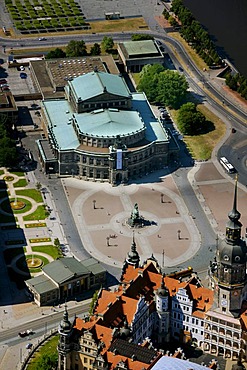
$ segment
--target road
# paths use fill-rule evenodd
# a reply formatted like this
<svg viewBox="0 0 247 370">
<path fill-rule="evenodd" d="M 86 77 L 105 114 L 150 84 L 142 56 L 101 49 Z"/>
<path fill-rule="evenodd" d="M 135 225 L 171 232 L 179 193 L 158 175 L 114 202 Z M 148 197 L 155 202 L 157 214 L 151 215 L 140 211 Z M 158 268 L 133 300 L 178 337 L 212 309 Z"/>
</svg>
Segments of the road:
<svg viewBox="0 0 247 370">
<path fill-rule="evenodd" d="M 173 51 L 175 47 L 179 56 L 186 65 L 191 74 L 185 73 L 190 84 L 197 93 L 200 94 L 203 100 L 208 102 L 220 115 L 228 119 L 237 130 L 237 134 L 231 135 L 219 151 L 219 155 L 226 155 L 239 172 L 239 181 L 246 184 L 246 171 L 245 160 L 247 153 L 246 146 L 238 146 L 239 140 L 243 143 L 246 139 L 246 115 L 240 108 L 235 106 L 224 94 L 215 89 L 211 83 L 208 75 L 199 71 L 193 62 L 187 55 L 182 46 L 176 41 L 165 34 L 160 32 L 149 31 L 147 32 L 166 44 L 165 46 L 173 61 L 174 65 L 179 66 L 180 62 L 176 57 Z M 190 212 L 194 219 L 202 238 L 201 246 L 198 252 L 190 261 L 186 261 L 186 265 L 190 264 L 196 266 L 199 272 L 207 270 L 208 260 L 213 258 L 216 245 L 216 237 L 187 178 L 190 157 L 181 154 L 182 167 L 173 173 L 173 177 Z M 80 260 L 89 257 L 82 244 L 70 210 L 62 184 L 60 179 L 55 178 L 49 179 L 41 173 L 39 166 L 35 172 L 37 180 L 48 187 L 53 196 L 65 234 L 68 239 L 72 253 L 76 255 Z M 62 312 L 55 312 L 50 315 L 40 317 L 28 324 L 36 333 L 35 335 L 39 336 L 47 330 L 57 326 L 58 322 L 62 317 Z M 11 347 L 23 340 L 16 336 L 18 332 L 27 328 L 27 323 L 23 323 L 23 325 L 1 332 L 0 345 L 8 344 Z M 30 47 L 41 46 L 41 42 L 37 41 L 37 37 L 27 39 L 17 39 L 13 40 L 5 39 L 0 39 L 1 44 L 9 48 L 15 48 Z M 112 36 L 115 42 L 127 40 L 131 39 L 131 33 L 125 32 L 116 34 L 83 35 L 83 41 L 92 43 L 101 41 L 104 35 Z M 59 36 L 59 38 L 47 37 L 47 41 L 42 41 L 42 46 L 61 46 L 67 44 L 71 39 L 78 40 L 82 39 L 82 35 L 74 35 L 72 36 Z M 37 152 L 35 152 L 35 146 L 34 137 L 29 136 L 25 139 L 26 146 L 30 148 L 38 162 Z M 82 303 L 69 311 L 70 314 L 86 312 L 89 307 Z M 119 276 L 120 270 L 110 267 L 112 275 Z"/>
<path fill-rule="evenodd" d="M 24 338 L 20 338 L 17 333 L 24 331 L 28 329 L 33 329 L 34 334 L 30 335 L 29 339 L 34 339 L 39 337 L 45 334 L 50 330 L 58 328 L 58 323 L 62 320 L 63 316 L 63 311 L 62 307 L 59 311 L 44 315 L 40 317 L 24 323 L 18 326 L 12 327 L 6 330 L 1 331 L 0 342 L 0 346 L 6 344 L 10 346 L 13 346 L 24 341 Z M 69 316 L 71 323 L 76 313 L 77 317 L 85 316 L 89 309 L 90 305 L 91 299 L 89 300 L 81 302 L 77 304 L 79 305 L 69 308 L 68 309 Z M 24 337 L 27 339 L 29 337 Z"/>
</svg>

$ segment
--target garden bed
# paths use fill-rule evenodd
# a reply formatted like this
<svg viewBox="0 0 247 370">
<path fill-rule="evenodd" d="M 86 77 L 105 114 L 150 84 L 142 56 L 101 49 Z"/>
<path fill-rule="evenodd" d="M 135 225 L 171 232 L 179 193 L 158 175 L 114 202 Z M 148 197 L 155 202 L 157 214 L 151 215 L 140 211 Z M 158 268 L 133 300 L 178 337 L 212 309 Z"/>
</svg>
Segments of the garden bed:
<svg viewBox="0 0 247 370">
<path fill-rule="evenodd" d="M 51 242 L 51 238 L 47 237 L 49 238 L 35 238 L 29 239 L 29 242 L 32 243 L 38 243 L 47 242 Z"/>
<path fill-rule="evenodd" d="M 25 224 L 25 228 L 33 228 L 42 227 L 46 227 L 47 224 L 45 223 L 28 223 L 30 224 Z"/>
</svg>

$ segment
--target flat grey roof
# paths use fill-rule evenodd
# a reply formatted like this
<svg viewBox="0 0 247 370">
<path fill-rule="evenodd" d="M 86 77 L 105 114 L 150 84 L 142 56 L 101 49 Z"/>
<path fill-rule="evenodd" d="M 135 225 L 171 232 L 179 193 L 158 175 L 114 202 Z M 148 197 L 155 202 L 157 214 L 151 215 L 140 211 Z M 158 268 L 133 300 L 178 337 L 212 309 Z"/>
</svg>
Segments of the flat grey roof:
<svg viewBox="0 0 247 370">
<path fill-rule="evenodd" d="M 29 286 L 31 290 L 35 290 L 38 294 L 48 293 L 46 292 L 52 291 L 58 288 L 47 276 L 43 275 L 39 275 L 39 276 L 33 278 L 26 281 L 27 286 Z"/>
<path fill-rule="evenodd" d="M 129 57 L 134 56 L 138 56 L 142 55 L 143 56 L 153 54 L 151 55 L 157 54 L 157 56 L 160 55 L 160 54 L 155 45 L 153 40 L 145 40 L 141 41 L 129 41 L 123 42 L 123 45 L 125 48 Z"/>
<path fill-rule="evenodd" d="M 83 260 L 82 262 L 84 266 L 88 268 L 88 270 L 94 274 L 95 275 L 101 273 L 106 272 L 106 269 L 101 265 L 99 261 L 98 261 L 93 258 L 88 258 L 90 259 Z"/>
<path fill-rule="evenodd" d="M 74 277 L 78 276 L 78 278 L 81 276 L 89 274 L 89 272 L 87 268 L 80 262 L 76 259 L 72 257 L 66 257 L 68 258 L 64 258 L 58 259 L 50 263 L 43 267 L 43 272 L 48 276 L 54 281 L 59 284 L 71 279 Z"/>
</svg>

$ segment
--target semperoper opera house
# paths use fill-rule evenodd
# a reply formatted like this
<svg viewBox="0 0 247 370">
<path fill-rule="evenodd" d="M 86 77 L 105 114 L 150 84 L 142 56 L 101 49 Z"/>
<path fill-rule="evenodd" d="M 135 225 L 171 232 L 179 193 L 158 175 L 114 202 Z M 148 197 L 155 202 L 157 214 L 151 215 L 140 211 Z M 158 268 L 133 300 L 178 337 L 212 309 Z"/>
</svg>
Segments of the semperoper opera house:
<svg viewBox="0 0 247 370">
<path fill-rule="evenodd" d="M 55 173 L 61 176 L 75 176 L 84 180 L 108 182 L 114 185 L 120 183 L 126 183 L 131 179 L 142 177 L 149 173 L 162 168 L 177 159 L 179 149 L 177 144 L 162 125 L 155 115 L 144 93 L 131 93 L 123 77 L 103 72 L 96 71 L 79 76 L 68 82 L 65 88 L 65 99 L 45 99 L 42 103 L 42 122 L 46 138 L 37 141 L 41 163 L 45 173 Z"/>
</svg>

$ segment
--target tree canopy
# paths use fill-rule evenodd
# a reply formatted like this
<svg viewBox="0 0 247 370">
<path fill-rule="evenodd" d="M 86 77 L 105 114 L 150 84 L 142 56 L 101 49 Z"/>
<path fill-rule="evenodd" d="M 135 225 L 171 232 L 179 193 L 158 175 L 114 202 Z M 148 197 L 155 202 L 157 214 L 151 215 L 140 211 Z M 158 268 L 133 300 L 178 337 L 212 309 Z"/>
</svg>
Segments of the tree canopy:
<svg viewBox="0 0 247 370">
<path fill-rule="evenodd" d="M 56 48 L 56 49 L 49 51 L 47 55 L 46 54 L 46 59 L 62 58 L 66 56 L 66 53 L 60 48 Z"/>
<path fill-rule="evenodd" d="M 199 134 L 205 130 L 206 121 L 205 117 L 202 113 L 198 111 L 195 104 L 191 102 L 188 103 L 184 104 L 183 104 L 179 110 L 177 120 L 178 127 L 180 131 L 184 134 L 191 135 L 195 135 Z"/>
<path fill-rule="evenodd" d="M 87 55 L 87 51 L 85 42 L 82 39 L 81 41 L 71 40 L 68 44 L 66 48 L 66 56 L 69 57 L 74 57 L 85 56 Z"/>
<path fill-rule="evenodd" d="M 154 38 L 153 36 L 146 34 L 134 34 L 131 36 L 131 40 L 134 41 L 149 40 L 153 40 Z"/>
<path fill-rule="evenodd" d="M 114 42 L 112 37 L 110 37 L 104 36 L 103 41 L 102 39 L 101 46 L 102 48 L 105 52 L 110 53 L 112 50 L 114 46 Z"/>
<path fill-rule="evenodd" d="M 153 103 L 160 103 L 170 107 L 175 108 L 179 107 L 186 95 L 188 87 L 188 84 L 184 76 L 175 71 L 165 70 L 164 67 L 158 64 L 153 65 L 148 65 L 144 67 L 140 75 L 140 81 L 138 85 L 138 91 L 144 91 L 148 99 Z"/>
<path fill-rule="evenodd" d="M 91 55 L 100 55 L 101 53 L 101 48 L 99 44 L 97 43 L 93 43 L 95 44 L 91 47 L 90 54 Z"/>
<path fill-rule="evenodd" d="M 37 368 L 40 370 L 53 370 L 57 368 L 58 357 L 57 353 L 53 354 L 45 354 L 41 357 L 40 358 L 37 362 Z"/>
</svg>

